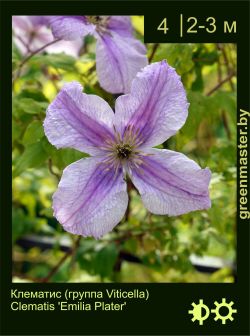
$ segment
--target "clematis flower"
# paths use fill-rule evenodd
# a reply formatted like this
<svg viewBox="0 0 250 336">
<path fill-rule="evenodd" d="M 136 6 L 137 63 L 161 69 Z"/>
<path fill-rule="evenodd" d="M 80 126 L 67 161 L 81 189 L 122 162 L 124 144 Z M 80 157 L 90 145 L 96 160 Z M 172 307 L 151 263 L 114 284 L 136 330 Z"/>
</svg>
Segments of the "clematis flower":
<svg viewBox="0 0 250 336">
<path fill-rule="evenodd" d="M 195 210 L 205 209 L 210 207 L 208 187 L 211 176 L 209 168 L 202 169 L 193 161 L 182 154 L 170 150 L 151 148 L 160 144 L 178 131 L 185 122 L 188 112 L 188 104 L 183 86 L 179 77 L 173 68 L 168 65 L 165 60 L 145 67 L 132 82 L 131 93 L 118 97 L 115 106 L 115 113 L 103 99 L 97 96 L 83 93 L 81 85 L 75 81 L 65 85 L 48 108 L 44 126 L 45 132 L 50 142 L 58 148 L 69 147 L 88 153 L 93 157 L 84 158 L 70 165 L 64 170 L 58 189 L 53 196 L 53 203 L 54 215 L 67 231 L 78 235 L 100 237 L 113 229 L 123 217 L 128 204 L 128 195 L 126 189 L 126 179 L 127 175 L 141 195 L 143 203 L 148 210 L 155 214 L 174 216 L 183 214 Z"/>
<path fill-rule="evenodd" d="M 130 19 L 128 16 L 52 16 L 48 17 L 52 31 L 55 37 L 65 40 L 73 40 L 80 37 L 83 37 L 89 34 L 95 36 L 97 40 L 96 51 L 96 65 L 98 78 L 101 86 L 107 91 L 113 93 L 127 93 L 130 89 L 131 83 L 137 72 L 147 65 L 146 49 L 144 45 L 133 37 Z"/>
<path fill-rule="evenodd" d="M 49 22 L 46 16 L 12 16 L 12 25 L 14 33 L 14 40 L 15 44 L 19 50 L 23 55 L 36 50 L 54 40 L 54 37 L 51 31 L 47 26 Z M 81 38 L 76 39 L 78 40 L 70 41 L 59 41 L 54 44 L 47 47 L 46 50 L 47 53 L 58 53 L 63 52 L 74 57 L 77 57 L 82 46 L 83 42 Z"/>
</svg>

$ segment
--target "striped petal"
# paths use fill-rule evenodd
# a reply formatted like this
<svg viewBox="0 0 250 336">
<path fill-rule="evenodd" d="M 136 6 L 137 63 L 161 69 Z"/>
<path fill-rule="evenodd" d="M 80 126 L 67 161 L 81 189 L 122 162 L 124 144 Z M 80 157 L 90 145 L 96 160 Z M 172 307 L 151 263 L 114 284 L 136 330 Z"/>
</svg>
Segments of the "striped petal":
<svg viewBox="0 0 250 336">
<path fill-rule="evenodd" d="M 186 120 L 188 112 L 188 104 L 185 91 L 180 79 L 175 70 L 166 63 L 165 61 L 154 63 L 146 67 L 139 73 L 133 81 L 131 89 L 131 93 L 118 97 L 115 108 L 115 126 L 123 135 L 128 127 L 136 130 L 137 137 L 142 146 L 152 147 L 162 143 L 175 133 L 182 127 Z"/>
<path fill-rule="evenodd" d="M 143 67 L 147 65 L 146 50 L 142 43 L 131 37 L 121 36 L 117 32 L 112 32 L 109 34 L 104 34 L 98 37 L 96 49 L 96 64 L 98 77 L 101 85 L 106 91 L 113 93 L 127 93 L 130 89 L 132 81 L 136 75 Z"/>
<path fill-rule="evenodd" d="M 126 184 L 123 179 L 122 168 L 115 174 L 112 168 L 107 169 L 107 165 L 103 164 L 102 159 L 92 157 L 90 158 L 82 159 L 70 165 L 65 169 L 57 190 L 53 197 L 53 204 L 54 214 L 65 230 L 71 233 L 86 236 L 91 236 L 99 238 L 114 228 L 123 217 L 127 207 L 128 201 L 128 197 L 126 189 Z"/>
<path fill-rule="evenodd" d="M 110 16 L 109 19 L 107 28 L 111 31 L 118 33 L 120 36 L 131 37 L 133 36 L 133 28 L 131 22 L 131 20 L 129 16 Z"/>
<path fill-rule="evenodd" d="M 92 24 L 88 23 L 84 16 L 47 16 L 52 32 L 55 38 L 57 38 L 65 40 L 74 40 L 80 38 L 78 37 L 83 37 L 89 34 L 92 34 L 95 30 L 95 26 Z"/>
<path fill-rule="evenodd" d="M 139 168 L 134 168 L 131 173 L 131 178 L 135 186 L 140 193 L 145 207 L 151 212 L 155 214 L 167 214 L 170 216 L 180 215 L 192 211 L 210 208 L 211 204 L 209 197 L 208 187 L 211 177 L 211 173 L 208 168 L 202 169 L 193 161 L 189 159 L 183 154 L 168 150 L 151 149 L 145 152 L 148 156 L 143 157 L 143 162 Z"/>
<path fill-rule="evenodd" d="M 101 148 L 107 139 L 113 138 L 113 121 L 114 113 L 107 103 L 100 97 L 93 95 L 82 93 L 82 86 L 76 82 L 72 82 L 64 85 L 62 89 L 51 104 L 49 105 L 44 123 L 45 134 L 51 143 L 58 148 L 70 147 L 92 155 L 101 154 Z"/>
</svg>

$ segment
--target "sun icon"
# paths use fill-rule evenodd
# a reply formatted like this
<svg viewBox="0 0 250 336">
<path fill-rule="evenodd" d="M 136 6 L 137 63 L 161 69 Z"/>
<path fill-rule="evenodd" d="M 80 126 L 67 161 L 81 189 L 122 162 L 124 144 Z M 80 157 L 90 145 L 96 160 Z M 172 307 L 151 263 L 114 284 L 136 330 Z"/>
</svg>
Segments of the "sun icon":
<svg viewBox="0 0 250 336">
<path fill-rule="evenodd" d="M 216 307 L 216 308 L 211 310 L 211 312 L 215 314 L 214 320 L 217 321 L 219 318 L 222 322 L 222 324 L 226 324 L 226 322 L 229 318 L 230 321 L 233 321 L 234 319 L 232 315 L 233 313 L 237 313 L 237 310 L 232 308 L 232 307 L 234 303 L 232 300 L 230 303 L 227 303 L 225 298 L 223 298 L 221 303 L 218 303 L 216 300 L 214 303 Z M 227 313 L 222 313 L 222 310 L 227 310 Z"/>
</svg>

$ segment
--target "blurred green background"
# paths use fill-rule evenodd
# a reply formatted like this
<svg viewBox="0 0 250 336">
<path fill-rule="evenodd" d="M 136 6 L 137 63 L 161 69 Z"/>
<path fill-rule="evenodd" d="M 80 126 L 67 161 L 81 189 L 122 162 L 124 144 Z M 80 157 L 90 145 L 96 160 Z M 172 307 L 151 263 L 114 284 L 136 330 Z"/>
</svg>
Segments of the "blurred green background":
<svg viewBox="0 0 250 336">
<path fill-rule="evenodd" d="M 23 57 L 13 43 L 12 61 L 15 78 L 13 84 L 12 135 L 13 153 L 13 204 L 12 227 L 13 255 L 13 281 L 50 282 L 233 282 L 235 274 L 236 242 L 236 62 L 237 53 L 235 44 L 147 44 L 149 61 L 154 62 L 166 59 L 182 78 L 190 103 L 189 114 L 186 124 L 177 134 L 164 143 L 162 147 L 178 151 L 193 159 L 202 167 L 209 167 L 213 173 L 210 188 L 212 207 L 207 211 L 198 211 L 176 217 L 159 216 L 150 214 L 144 207 L 135 189 L 130 190 L 131 199 L 129 209 L 124 219 L 113 232 L 98 240 L 71 235 L 64 231 L 61 226 L 52 215 L 51 200 L 63 170 L 68 164 L 82 158 L 84 154 L 71 149 L 58 150 L 47 142 L 42 125 L 45 116 L 46 108 L 66 81 L 76 80 L 84 84 L 85 92 L 97 94 L 114 106 L 115 97 L 105 91 L 99 86 L 96 74 L 95 57 L 95 40 L 87 36 L 81 55 L 76 59 L 63 53 L 53 54 L 42 53 L 35 55 L 20 69 Z M 143 17 L 132 17 L 136 36 L 143 41 Z"/>
</svg>

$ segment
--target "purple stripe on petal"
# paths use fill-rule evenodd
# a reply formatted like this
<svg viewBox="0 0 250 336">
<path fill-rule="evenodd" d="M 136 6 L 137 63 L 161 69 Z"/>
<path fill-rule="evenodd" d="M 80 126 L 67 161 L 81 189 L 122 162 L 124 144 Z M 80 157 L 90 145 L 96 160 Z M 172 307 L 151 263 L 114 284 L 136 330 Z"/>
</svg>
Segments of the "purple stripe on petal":
<svg viewBox="0 0 250 336">
<path fill-rule="evenodd" d="M 132 81 L 136 75 L 143 67 L 147 65 L 146 51 L 140 42 L 133 38 L 122 36 L 113 31 L 108 33 L 100 35 L 97 40 L 96 55 L 96 64 L 98 77 L 101 85 L 104 89 L 112 93 L 123 93 L 129 92 Z"/>
<path fill-rule="evenodd" d="M 143 157 L 143 162 L 139 168 L 132 169 L 131 176 L 133 183 L 139 191 L 146 208 L 153 213 L 158 214 L 179 215 L 192 211 L 210 208 L 211 204 L 209 197 L 208 187 L 211 177 L 211 173 L 209 169 L 202 169 L 193 161 L 189 159 L 184 155 L 173 151 L 165 150 L 150 149 L 145 153 L 150 155 Z"/>
<path fill-rule="evenodd" d="M 65 85 L 52 103 L 49 105 L 44 123 L 45 132 L 50 142 L 58 148 L 71 147 L 93 155 L 101 153 L 100 147 L 102 147 L 107 139 L 113 138 L 113 127 L 112 129 L 114 113 L 106 102 L 99 97 L 94 95 L 89 95 L 82 93 L 82 88 L 80 84 L 76 82 L 72 82 Z"/>
<path fill-rule="evenodd" d="M 138 136 L 138 141 L 141 141 L 142 145 L 149 147 L 159 145 L 180 129 L 183 125 L 187 117 L 188 105 L 185 90 L 175 70 L 166 63 L 166 60 L 158 63 L 154 63 L 144 68 L 142 72 L 138 73 L 136 77 L 133 81 L 130 94 L 118 97 L 116 104 L 115 125 L 123 135 L 127 128 L 132 126 L 137 130 Z"/>
<path fill-rule="evenodd" d="M 121 36 L 130 37 L 134 36 L 133 35 L 133 30 L 130 17 L 128 16 L 110 16 L 109 19 L 107 28 L 111 31 L 115 32 Z"/>
<path fill-rule="evenodd" d="M 112 230 L 115 225 L 121 220 L 126 210 L 128 202 L 128 196 L 126 190 L 126 184 L 123 179 L 122 168 L 115 174 L 112 168 L 102 163 L 102 158 L 89 158 L 82 159 L 72 164 L 65 169 L 57 191 L 53 197 L 53 205 L 54 213 L 56 217 L 66 230 L 72 233 L 87 236 L 92 236 L 99 238 L 108 232 Z"/>
</svg>

